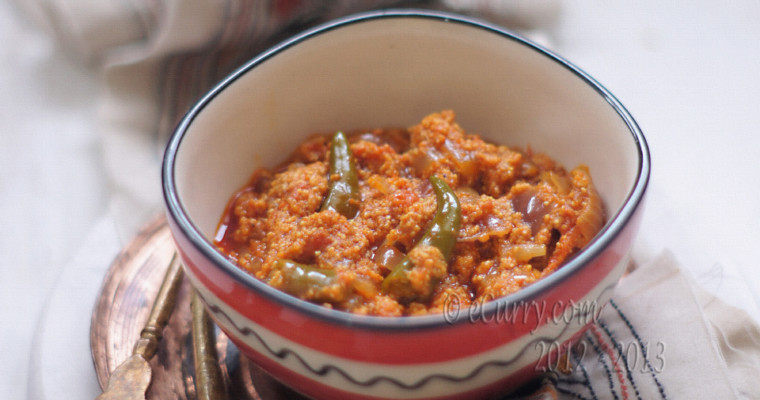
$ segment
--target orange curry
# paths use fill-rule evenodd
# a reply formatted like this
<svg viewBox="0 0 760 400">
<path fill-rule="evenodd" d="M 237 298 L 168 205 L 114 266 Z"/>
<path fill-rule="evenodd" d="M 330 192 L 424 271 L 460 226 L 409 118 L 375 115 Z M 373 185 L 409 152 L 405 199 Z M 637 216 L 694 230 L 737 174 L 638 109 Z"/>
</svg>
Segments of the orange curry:
<svg viewBox="0 0 760 400">
<path fill-rule="evenodd" d="M 545 155 L 485 142 L 478 135 L 466 133 L 455 121 L 454 111 L 444 111 L 427 116 L 419 124 L 408 129 L 379 129 L 332 135 L 315 135 L 301 144 L 287 162 L 276 168 L 255 170 L 249 184 L 233 196 L 220 222 L 216 245 L 228 258 L 260 280 L 297 297 L 329 307 L 361 314 L 388 316 L 417 315 L 440 312 L 453 295 L 461 307 L 507 295 L 553 272 L 594 237 L 604 224 L 604 208 L 584 164 L 568 172 Z"/>
</svg>

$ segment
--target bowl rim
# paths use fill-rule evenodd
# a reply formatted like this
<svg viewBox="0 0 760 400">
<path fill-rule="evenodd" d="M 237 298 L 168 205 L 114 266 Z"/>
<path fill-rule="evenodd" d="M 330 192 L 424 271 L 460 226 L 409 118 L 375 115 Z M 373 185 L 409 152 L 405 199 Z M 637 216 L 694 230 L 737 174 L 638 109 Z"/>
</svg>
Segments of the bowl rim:
<svg viewBox="0 0 760 400">
<path fill-rule="evenodd" d="M 473 17 L 444 11 L 421 9 L 386 9 L 358 13 L 335 19 L 306 30 L 271 47 L 250 60 L 225 77 L 196 102 L 186 113 L 172 133 L 165 150 L 162 165 L 162 186 L 166 210 L 175 221 L 178 227 L 196 249 L 237 282 L 270 300 L 326 322 L 346 326 L 374 330 L 405 330 L 428 329 L 471 322 L 466 312 L 460 312 L 455 317 L 436 314 L 408 317 L 392 317 L 360 315 L 332 309 L 300 299 L 276 289 L 250 275 L 232 263 L 209 242 L 189 217 L 177 193 L 175 177 L 175 166 L 176 156 L 185 134 L 195 118 L 211 101 L 227 87 L 258 65 L 293 46 L 297 45 L 319 35 L 333 30 L 368 21 L 398 18 L 418 18 L 435 20 L 445 23 L 460 24 L 490 32 L 516 42 L 546 57 L 576 75 L 605 99 L 626 125 L 634 140 L 638 154 L 638 169 L 633 185 L 618 212 L 610 218 L 603 228 L 587 246 L 559 269 L 546 277 L 509 295 L 492 300 L 482 305 L 479 314 L 485 316 L 491 315 L 509 304 L 534 300 L 563 282 L 571 275 L 582 269 L 603 252 L 622 232 L 635 213 L 642 201 L 649 181 L 651 167 L 649 149 L 642 131 L 630 113 L 614 95 L 592 77 L 578 67 L 551 51 L 501 26 Z"/>
</svg>

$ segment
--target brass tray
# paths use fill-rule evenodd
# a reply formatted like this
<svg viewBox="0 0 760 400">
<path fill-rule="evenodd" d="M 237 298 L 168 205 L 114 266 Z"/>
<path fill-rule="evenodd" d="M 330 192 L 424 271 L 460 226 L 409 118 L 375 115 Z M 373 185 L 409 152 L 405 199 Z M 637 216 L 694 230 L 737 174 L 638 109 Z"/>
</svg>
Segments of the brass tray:
<svg viewBox="0 0 760 400">
<path fill-rule="evenodd" d="M 120 363 L 131 355 L 133 346 L 139 337 L 174 251 L 174 245 L 165 218 L 161 216 L 155 218 L 143 227 L 137 235 L 122 251 L 112 263 L 105 277 L 92 314 L 90 336 L 92 356 L 98 380 L 102 389 L 106 386 L 111 373 Z M 163 333 L 158 352 L 150 362 L 153 373 L 151 384 L 146 393 L 146 399 L 169 399 L 196 400 L 191 325 L 190 297 L 191 292 L 189 283 L 185 280 L 182 284 L 173 313 Z M 242 355 L 223 333 L 216 328 L 216 346 L 223 378 L 230 399 L 304 399 L 300 395 L 273 379 Z"/>
</svg>

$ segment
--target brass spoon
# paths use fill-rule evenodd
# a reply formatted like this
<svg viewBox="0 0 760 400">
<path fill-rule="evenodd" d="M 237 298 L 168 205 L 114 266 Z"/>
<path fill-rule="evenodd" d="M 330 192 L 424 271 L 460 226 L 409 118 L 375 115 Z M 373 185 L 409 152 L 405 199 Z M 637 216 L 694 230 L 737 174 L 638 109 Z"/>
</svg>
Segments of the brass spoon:
<svg viewBox="0 0 760 400">
<path fill-rule="evenodd" d="M 155 355 L 163 330 L 172 312 L 183 275 L 178 257 L 175 253 L 167 270 L 147 321 L 141 333 L 140 339 L 136 342 L 131 356 L 115 369 L 110 377 L 106 390 L 95 400 L 145 400 L 145 393 L 151 381 L 152 370 L 148 361 Z"/>
<path fill-rule="evenodd" d="M 222 400 L 227 398 L 226 388 L 223 381 L 216 350 L 216 338 L 214 334 L 213 323 L 206 311 L 199 295 L 193 290 L 191 303 L 192 321 L 192 335 L 195 372 L 195 380 L 196 396 L 198 400 Z"/>
</svg>

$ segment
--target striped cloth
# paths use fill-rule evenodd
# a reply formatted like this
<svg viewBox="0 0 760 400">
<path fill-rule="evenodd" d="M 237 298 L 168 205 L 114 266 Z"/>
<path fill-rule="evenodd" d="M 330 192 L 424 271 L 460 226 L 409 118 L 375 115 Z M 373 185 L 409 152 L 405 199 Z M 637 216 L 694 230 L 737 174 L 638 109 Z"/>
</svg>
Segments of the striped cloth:
<svg viewBox="0 0 760 400">
<path fill-rule="evenodd" d="M 668 251 L 656 259 L 640 267 L 624 278 L 612 299 L 604 308 L 600 317 L 571 351 L 570 374 L 556 373 L 552 375 L 562 399 L 663 399 L 756 399 L 760 393 L 760 388 L 753 376 L 757 376 L 760 357 L 760 329 L 746 313 L 722 303 L 681 273 L 674 258 Z"/>
<path fill-rule="evenodd" d="M 558 1 L 400 0 L 338 1 L 260 0 L 35 0 L 17 2 L 52 33 L 66 49 L 102 77 L 103 87 L 97 119 L 101 136 L 103 163 L 111 188 L 109 215 L 124 237 L 131 237 L 138 227 L 161 207 L 160 162 L 164 145 L 173 127 L 192 103 L 230 71 L 272 44 L 300 30 L 340 15 L 382 7 L 442 8 L 475 15 L 534 35 L 539 41 L 561 14 Z M 721 303 L 681 274 L 673 257 L 667 253 L 630 273 L 596 322 L 569 354 L 569 359 L 557 359 L 546 371 L 552 393 L 563 399 L 701 399 L 760 398 L 758 384 L 760 352 L 760 330 L 747 314 Z"/>
</svg>

